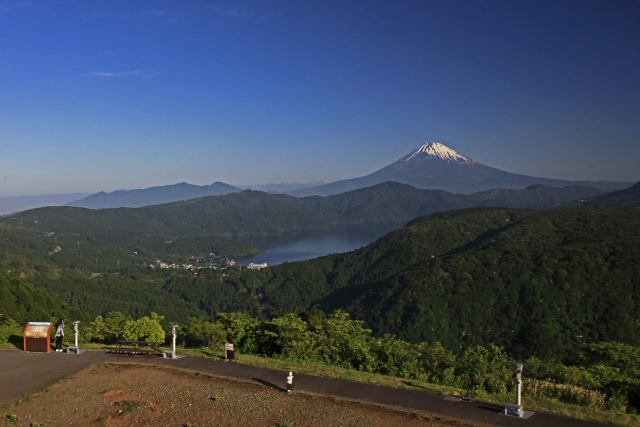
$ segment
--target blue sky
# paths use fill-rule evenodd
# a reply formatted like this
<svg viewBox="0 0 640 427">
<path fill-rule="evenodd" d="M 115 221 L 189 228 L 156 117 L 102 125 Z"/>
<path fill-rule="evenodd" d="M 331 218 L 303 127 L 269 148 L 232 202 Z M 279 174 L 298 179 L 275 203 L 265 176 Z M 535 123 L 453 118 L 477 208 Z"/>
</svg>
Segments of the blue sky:
<svg viewBox="0 0 640 427">
<path fill-rule="evenodd" d="M 219 181 L 239 185 L 285 182 L 329 181 L 366 175 L 402 157 L 428 140 L 441 142 L 482 163 L 512 172 L 562 179 L 639 181 L 640 177 L 640 4 L 637 0 L 434 1 L 287 1 L 75 1 L 1 0 L 0 13 L 0 196 L 110 191 L 187 182 L 201 185 Z"/>
</svg>

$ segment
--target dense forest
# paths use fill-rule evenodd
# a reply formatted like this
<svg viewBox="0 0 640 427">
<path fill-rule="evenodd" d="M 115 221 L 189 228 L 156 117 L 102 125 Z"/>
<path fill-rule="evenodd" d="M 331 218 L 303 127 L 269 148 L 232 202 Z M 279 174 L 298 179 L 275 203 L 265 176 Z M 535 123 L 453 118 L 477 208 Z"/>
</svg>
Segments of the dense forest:
<svg viewBox="0 0 640 427">
<path fill-rule="evenodd" d="M 47 321 L 56 319 L 60 317 L 70 319 L 85 320 L 90 318 L 87 313 L 71 305 L 50 296 L 44 291 L 39 289 L 35 289 L 20 278 L 0 270 L 0 325 L 9 322 L 16 323 L 24 326 L 27 321 Z"/>
<path fill-rule="evenodd" d="M 69 269 L 78 270 L 86 269 L 95 272 L 104 272 L 119 268 L 146 267 L 160 260 L 172 263 L 187 263 L 192 256 L 211 256 L 231 258 L 251 256 L 258 253 L 258 249 L 247 243 L 220 236 L 197 236 L 168 240 L 161 237 L 142 233 L 114 231 L 100 231 L 87 230 L 75 232 L 69 231 L 56 232 L 20 227 L 13 227 L 0 224 L 0 265 L 9 268 L 19 269 L 29 266 L 41 271 L 55 270 L 60 271 Z"/>
<path fill-rule="evenodd" d="M 558 189 L 536 186 L 521 190 L 495 191 L 466 196 L 391 183 L 334 196 L 300 198 L 249 191 L 148 207 L 94 210 L 66 207 L 36 209 L 0 218 L 0 263 L 6 271 L 22 275 L 28 284 L 94 316 L 116 310 L 138 317 L 156 310 L 182 321 L 190 316 L 205 315 L 212 319 L 218 311 L 244 310 L 265 319 L 276 313 L 320 308 L 326 312 L 342 308 L 371 327 L 376 334 L 392 333 L 411 342 L 438 341 L 452 347 L 494 343 L 516 356 L 572 357 L 581 343 L 611 341 L 640 345 L 639 304 L 640 217 L 637 209 L 575 207 L 543 211 L 490 208 L 450 209 L 472 206 L 471 197 L 478 202 L 512 200 L 513 204 L 548 202 L 580 193 L 587 197 L 590 190 L 579 187 Z M 224 267 L 224 260 L 256 254 L 256 248 L 239 240 L 240 235 L 326 228 L 342 223 L 373 223 L 419 216 L 411 222 L 370 245 L 352 253 L 336 254 L 305 262 L 287 263 L 259 271 Z M 616 194 L 595 196 L 598 201 L 623 199 L 627 205 L 636 197 L 637 185 Z M 217 257 L 219 268 L 189 263 L 195 257 Z M 159 269 L 159 263 L 176 267 Z"/>
<path fill-rule="evenodd" d="M 504 347 L 512 354 L 520 356 L 569 357 L 582 342 L 617 341 L 635 345 L 640 343 L 640 210 L 629 209 L 577 208 L 543 212 L 496 209 L 472 209 L 447 212 L 417 219 L 368 246 L 352 253 L 329 256 L 304 263 L 282 264 L 262 273 L 263 304 L 273 310 L 293 311 L 317 306 L 326 311 L 343 308 L 379 333 L 390 332 L 410 341 L 439 341 L 454 347 L 491 342 Z"/>
<path fill-rule="evenodd" d="M 213 320 L 217 312 L 244 310 L 263 319 L 278 313 L 320 308 L 327 313 L 340 308 L 366 323 L 377 334 L 391 333 L 410 342 L 438 341 L 451 348 L 493 343 L 515 357 L 574 358 L 581 343 L 611 341 L 640 345 L 640 217 L 638 209 L 578 208 L 545 211 L 475 208 L 451 211 L 420 217 L 367 246 L 351 253 L 332 255 L 304 262 L 287 263 L 262 270 L 196 268 L 197 272 L 181 269 L 155 269 L 137 261 L 130 265 L 108 254 L 117 250 L 132 254 L 128 259 L 138 259 L 148 250 L 156 256 L 169 247 L 202 250 L 229 253 L 251 249 L 243 246 L 236 247 L 227 239 L 187 238 L 169 243 L 155 241 L 163 250 L 145 246 L 141 237 L 115 234 L 116 240 L 106 238 L 110 235 L 85 234 L 79 245 L 96 249 L 83 251 L 72 243 L 69 250 L 49 255 L 40 263 L 26 263 L 29 252 L 49 250 L 57 233 L 38 238 L 44 231 L 7 229 L 3 245 L 14 250 L 3 251 L 4 263 L 25 276 L 27 282 L 72 306 L 97 316 L 116 310 L 136 317 L 158 311 L 179 321 L 202 314 Z M 102 240 L 114 243 L 107 250 L 99 247 Z M 24 232 L 33 233 L 33 239 L 20 240 Z M 83 253 L 84 257 L 74 258 L 74 250 Z M 125 251 L 115 243 L 125 241 Z"/>
</svg>

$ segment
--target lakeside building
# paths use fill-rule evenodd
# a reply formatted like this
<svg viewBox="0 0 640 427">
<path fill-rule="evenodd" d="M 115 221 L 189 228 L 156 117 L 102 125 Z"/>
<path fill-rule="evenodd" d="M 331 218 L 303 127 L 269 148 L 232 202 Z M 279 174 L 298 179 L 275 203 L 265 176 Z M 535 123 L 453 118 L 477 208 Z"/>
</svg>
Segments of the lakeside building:
<svg viewBox="0 0 640 427">
<path fill-rule="evenodd" d="M 257 270 L 268 267 L 268 264 L 266 263 L 259 263 L 261 264 L 255 263 L 249 263 L 247 267 L 247 268 L 251 269 L 255 269 Z"/>
</svg>

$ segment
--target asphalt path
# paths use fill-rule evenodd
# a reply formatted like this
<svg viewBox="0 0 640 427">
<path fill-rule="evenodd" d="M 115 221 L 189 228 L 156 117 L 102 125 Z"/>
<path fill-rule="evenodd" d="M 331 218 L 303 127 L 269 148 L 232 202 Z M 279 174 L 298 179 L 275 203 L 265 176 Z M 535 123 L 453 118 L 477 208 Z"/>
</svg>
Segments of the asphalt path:
<svg viewBox="0 0 640 427">
<path fill-rule="evenodd" d="M 26 352 L 18 350 L 1 350 L 0 355 L 0 407 L 15 403 L 22 397 L 47 387 L 66 377 L 70 377 L 96 363 L 115 362 L 150 364 L 172 367 L 254 382 L 279 390 L 285 390 L 287 372 L 238 364 L 226 361 L 187 356 L 174 359 L 169 358 L 117 357 L 103 351 L 87 351 L 79 354 L 32 352 Z M 539 412 L 535 413 L 527 419 L 501 415 L 504 407 L 477 401 L 450 400 L 429 392 L 371 385 L 294 373 L 294 385 L 296 390 L 379 404 L 394 406 L 442 415 L 448 417 L 500 426 L 539 427 L 601 427 L 607 424 L 585 421 Z"/>
</svg>

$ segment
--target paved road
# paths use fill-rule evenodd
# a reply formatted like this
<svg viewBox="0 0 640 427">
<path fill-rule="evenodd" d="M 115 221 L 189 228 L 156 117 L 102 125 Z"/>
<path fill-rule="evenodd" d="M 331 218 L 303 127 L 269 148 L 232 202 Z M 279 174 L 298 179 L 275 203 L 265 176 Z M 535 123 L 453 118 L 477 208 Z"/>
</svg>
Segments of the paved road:
<svg viewBox="0 0 640 427">
<path fill-rule="evenodd" d="M 13 403 L 25 395 L 39 390 L 53 384 L 62 378 L 70 376 L 94 364 L 102 362 L 130 362 L 171 366 L 184 369 L 257 382 L 276 389 L 285 388 L 286 372 L 237 364 L 216 360 L 193 357 L 185 357 L 174 359 L 117 357 L 101 351 L 88 351 L 80 354 L 23 352 L 19 350 L 1 350 L 0 355 L 0 407 Z M 408 390 L 369 385 L 294 373 L 295 377 L 294 383 L 297 390 L 419 410 L 455 418 L 476 421 L 501 426 L 536 427 L 601 427 L 605 424 L 577 420 L 544 413 L 536 413 L 528 419 L 523 419 L 501 415 L 502 407 L 481 402 L 455 401 L 446 400 L 438 395 L 417 390 Z"/>
</svg>

